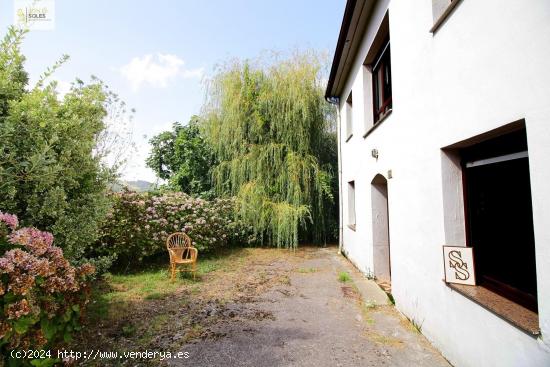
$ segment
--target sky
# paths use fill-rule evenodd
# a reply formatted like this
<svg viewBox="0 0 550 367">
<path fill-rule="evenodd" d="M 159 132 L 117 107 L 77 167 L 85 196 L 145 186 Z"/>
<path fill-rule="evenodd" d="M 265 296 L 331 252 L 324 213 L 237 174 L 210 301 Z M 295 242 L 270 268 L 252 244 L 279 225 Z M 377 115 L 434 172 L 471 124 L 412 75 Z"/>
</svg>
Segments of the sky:
<svg viewBox="0 0 550 367">
<path fill-rule="evenodd" d="M 53 30 L 34 30 L 28 33 L 22 47 L 23 52 L 27 58 L 26 67 L 33 81 L 65 53 L 71 57 L 52 77 L 58 81 L 58 90 L 63 93 L 76 77 L 88 82 L 92 74 L 99 77 L 131 107 L 136 109 L 132 125 L 132 134 L 136 149 L 121 174 L 126 181 L 140 179 L 155 182 L 155 173 L 144 165 L 150 149 L 148 140 L 160 132 L 170 129 L 173 122 L 178 121 L 185 124 L 193 114 L 198 114 L 205 97 L 204 81 L 213 71 L 216 65 L 233 58 L 254 59 L 267 50 L 283 51 L 310 48 L 334 53 L 346 0 L 288 0 L 270 1 L 248 0 L 215 0 L 205 1 L 193 0 L 52 0 L 55 7 Z M 3 34 L 14 21 L 14 0 L 0 0 L 0 28 Z"/>
</svg>

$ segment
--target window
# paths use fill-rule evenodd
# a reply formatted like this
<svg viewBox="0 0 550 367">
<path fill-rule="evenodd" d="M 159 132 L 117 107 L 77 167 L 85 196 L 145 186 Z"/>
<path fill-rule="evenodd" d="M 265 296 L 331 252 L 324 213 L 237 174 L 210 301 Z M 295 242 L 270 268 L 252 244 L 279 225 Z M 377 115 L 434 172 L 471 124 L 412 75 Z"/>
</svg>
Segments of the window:
<svg viewBox="0 0 550 367">
<path fill-rule="evenodd" d="M 389 12 L 386 12 L 369 49 L 363 63 L 365 67 L 364 82 L 365 106 L 368 106 L 365 112 L 365 125 L 366 131 L 364 135 L 365 138 L 378 127 L 380 122 L 391 113 L 392 107 L 392 81 L 390 47 L 389 16 Z M 372 105 L 372 111 L 369 110 Z"/>
<path fill-rule="evenodd" d="M 351 138 L 353 134 L 353 130 L 352 103 L 352 93 L 351 91 L 346 101 L 346 141 L 350 139 Z"/>
<path fill-rule="evenodd" d="M 355 203 L 355 185 L 354 181 L 350 181 L 349 183 L 348 181 L 348 225 L 351 229 L 355 230 L 356 226 Z"/>
<path fill-rule="evenodd" d="M 532 311 L 537 312 L 537 294 L 535 249 L 527 142 L 525 128 L 469 147 L 461 150 L 461 154 L 464 180 L 467 242 L 474 250 L 477 284 L 490 290 Z"/>
<path fill-rule="evenodd" d="M 375 124 L 388 114 L 392 108 L 392 99 L 391 76 L 390 43 L 388 38 L 384 43 L 378 56 L 372 68 L 373 107 L 374 116 L 373 119 L 374 124 Z"/>
</svg>

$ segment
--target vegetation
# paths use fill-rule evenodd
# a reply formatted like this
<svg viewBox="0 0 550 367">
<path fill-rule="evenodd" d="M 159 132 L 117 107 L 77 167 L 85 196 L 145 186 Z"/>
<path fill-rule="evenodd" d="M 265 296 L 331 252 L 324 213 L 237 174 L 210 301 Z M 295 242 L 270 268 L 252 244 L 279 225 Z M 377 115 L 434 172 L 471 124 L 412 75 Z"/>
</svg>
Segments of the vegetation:
<svg viewBox="0 0 550 367">
<path fill-rule="evenodd" d="M 99 302 L 90 308 L 90 317 L 96 321 L 103 317 L 108 310 L 109 305 L 139 301 L 163 299 L 174 294 L 177 290 L 183 286 L 190 286 L 192 291 L 195 284 L 198 288 L 200 282 L 203 277 L 212 272 L 218 270 L 227 270 L 232 263 L 225 258 L 239 251 L 237 250 L 226 250 L 228 251 L 208 254 L 201 257 L 201 261 L 197 263 L 197 277 L 195 281 L 189 273 L 179 273 L 176 281 L 172 281 L 168 273 L 165 258 L 159 261 L 153 262 L 138 272 L 128 272 L 124 274 L 115 274 L 107 273 L 103 275 L 102 280 L 104 287 L 96 289 L 97 294 L 96 298 Z M 113 312 L 118 314 L 121 310 L 113 310 Z"/>
<path fill-rule="evenodd" d="M 98 237 L 99 223 L 107 213 L 109 202 L 105 194 L 108 184 L 113 177 L 118 163 L 109 165 L 102 163 L 104 158 L 113 154 L 112 136 L 106 130 L 106 121 L 112 112 L 116 115 L 125 113 L 117 96 L 108 91 L 104 84 L 95 78 L 87 85 L 80 81 L 74 83 L 71 90 L 62 99 L 56 91 L 56 82 L 45 82 L 68 57 L 63 57 L 55 66 L 44 73 L 36 86 L 28 88 L 28 74 L 24 70 L 24 57 L 19 50 L 24 33 L 11 28 L 0 45 L 0 210 L 16 214 L 24 225 L 33 225 L 49 231 L 55 236 L 57 245 L 62 247 L 67 257 L 74 262 L 84 262 L 83 255 Z M 96 260 L 97 265 L 107 265 L 108 259 Z"/>
<path fill-rule="evenodd" d="M 127 127 L 131 120 L 124 103 L 99 80 L 93 77 L 89 84 L 76 79 L 67 95 L 60 96 L 50 76 L 67 60 L 66 56 L 43 74 L 36 85 L 30 87 L 20 47 L 24 32 L 12 28 L 0 43 L 0 353 L 9 365 L 53 366 L 54 359 L 26 360 L 9 359 L 9 350 L 55 348 L 60 342 L 71 343 L 71 333 L 80 329 L 80 320 L 89 297 L 88 279 L 95 272 L 99 288 L 95 288 L 92 319 L 110 323 L 128 340 L 140 334 L 151 343 L 155 329 L 149 325 L 150 306 L 184 289 L 191 312 L 184 321 L 187 330 L 181 342 L 201 333 L 201 325 L 191 316 L 207 306 L 201 299 L 190 300 L 201 285 L 188 279 L 170 283 L 166 270 L 165 238 L 172 232 L 181 231 L 188 233 L 201 253 L 199 275 L 220 271 L 225 273 L 211 295 L 222 307 L 225 298 L 234 301 L 252 296 L 267 286 L 291 283 L 288 274 L 260 273 L 243 288 L 237 282 L 246 272 L 243 262 L 247 259 L 223 248 L 229 245 L 251 245 L 259 242 L 280 247 L 295 248 L 300 240 L 321 243 L 331 240 L 336 233 L 336 145 L 333 110 L 323 101 L 323 62 L 319 56 L 311 53 L 297 54 L 286 60 L 275 60 L 266 66 L 249 62 L 227 64 L 218 70 L 208 86 L 207 100 L 200 118 L 195 115 L 187 125 L 174 124 L 173 129 L 155 136 L 147 163 L 168 185 L 160 191 L 138 193 L 125 190 L 114 194 L 113 189 L 120 188 L 117 173 L 132 147 Z M 127 270 L 140 264 L 141 272 L 101 276 L 114 262 Z M 140 322 L 125 317 L 115 325 L 116 314 L 129 313 L 136 304 L 142 304 Z M 143 270 L 144 259 L 152 260 L 157 255 L 163 257 L 162 265 Z M 171 320 L 167 313 L 160 313 L 152 324 L 164 327 Z M 278 255 L 273 248 L 265 262 L 271 264 Z M 181 305 L 166 302 L 166 310 L 179 310 Z M 303 268 L 297 272 L 314 273 L 316 268 Z M 228 258 L 213 258 L 219 252 L 228 254 Z"/>
<path fill-rule="evenodd" d="M 347 273 L 347 272 L 343 271 L 339 273 L 338 278 L 339 281 L 344 283 L 348 282 L 352 280 L 351 276 Z"/>
<path fill-rule="evenodd" d="M 146 257 L 166 253 L 165 240 L 171 232 L 182 231 L 188 233 L 193 240 L 193 244 L 201 252 L 214 250 L 230 244 L 248 244 L 254 242 L 251 230 L 241 222 L 235 218 L 234 201 L 230 199 L 218 199 L 208 200 L 197 198 L 181 193 L 152 194 L 146 193 L 124 192 L 110 194 L 113 206 L 102 226 L 100 239 L 93 249 L 92 257 L 103 256 L 117 258 L 119 266 L 137 265 Z"/>
<path fill-rule="evenodd" d="M 252 313 L 246 302 L 252 302 L 267 290 L 286 284 L 288 270 L 272 266 L 283 259 L 292 263 L 296 260 L 293 253 L 276 249 L 246 248 L 225 248 L 215 252 L 201 255 L 196 280 L 189 274 L 181 273 L 173 283 L 167 274 L 166 257 L 155 263 L 147 262 L 141 270 L 124 274 L 105 274 L 94 291 L 94 300 L 88 307 L 89 326 L 68 345 L 69 350 L 103 350 L 120 351 L 136 350 L 179 351 L 186 342 L 215 338 L 220 334 L 212 334 L 215 325 L 222 322 L 229 326 L 231 322 L 256 321 L 271 317 L 270 313 L 256 312 L 256 303 Z M 145 366 L 159 366 L 158 360 L 133 360 L 134 365 Z M 105 360 L 87 361 L 87 365 L 98 366 L 119 365 L 115 362 Z"/>
<path fill-rule="evenodd" d="M 321 81 L 323 66 L 320 56 L 310 53 L 302 53 L 285 60 L 276 60 L 267 66 L 256 66 L 249 62 L 232 62 L 221 67 L 210 82 L 203 114 L 206 141 L 212 146 L 219 164 L 213 168 L 213 178 L 217 194 L 224 196 L 237 196 L 238 215 L 247 223 L 253 227 L 256 234 L 264 242 L 281 247 L 296 247 L 300 239 L 323 243 L 330 238 L 336 225 L 334 205 L 337 190 L 336 175 L 336 145 L 333 109 L 323 100 L 323 85 Z"/>
<path fill-rule="evenodd" d="M 146 162 L 161 179 L 168 180 L 168 188 L 204 198 L 221 197 L 235 197 L 237 216 L 254 230 L 255 236 L 264 244 L 295 248 L 299 241 L 327 242 L 335 239 L 337 234 L 336 199 L 337 192 L 336 157 L 336 139 L 334 127 L 334 110 L 324 101 L 322 80 L 325 64 L 322 57 L 313 53 L 297 53 L 287 60 L 274 59 L 268 64 L 235 61 L 220 67 L 208 85 L 207 99 L 200 117 L 193 116 L 187 125 L 174 124 L 172 130 L 163 132 L 151 139 L 152 151 Z"/>
<path fill-rule="evenodd" d="M 85 279 L 95 271 L 89 263 L 75 269 L 64 257 L 61 248 L 52 245 L 54 238 L 50 232 L 43 232 L 31 227 L 19 228 L 17 216 L 0 212 L 0 247 L 2 255 L 0 259 L 0 308 L 3 312 L 0 318 L 0 351 L 2 360 L 10 366 L 31 365 L 50 366 L 55 362 L 56 356 L 47 354 L 37 355 L 34 359 L 12 358 L 10 350 L 49 349 L 61 340 L 66 342 L 70 341 L 72 332 L 80 329 L 80 317 L 88 299 L 88 287 Z"/>
<path fill-rule="evenodd" d="M 211 148 L 205 141 L 200 130 L 200 121 L 198 116 L 193 116 L 187 125 L 183 126 L 178 123 L 174 123 L 172 131 L 164 131 L 150 140 L 151 152 L 147 160 L 147 166 L 154 170 L 158 177 L 168 181 L 170 189 L 196 196 L 212 197 L 211 169 L 215 164 L 216 160 Z"/>
</svg>

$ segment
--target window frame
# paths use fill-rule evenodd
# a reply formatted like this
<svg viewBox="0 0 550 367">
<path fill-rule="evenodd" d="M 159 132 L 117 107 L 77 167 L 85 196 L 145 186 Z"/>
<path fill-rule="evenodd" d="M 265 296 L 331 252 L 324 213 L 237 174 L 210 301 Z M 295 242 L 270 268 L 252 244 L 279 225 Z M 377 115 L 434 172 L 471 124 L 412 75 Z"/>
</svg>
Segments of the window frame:
<svg viewBox="0 0 550 367">
<path fill-rule="evenodd" d="M 346 124 L 346 142 L 350 140 L 352 138 L 353 134 L 353 103 L 352 92 L 351 90 L 345 102 Z"/>
<path fill-rule="evenodd" d="M 391 113 L 393 108 L 393 101 L 392 97 L 393 93 L 392 83 L 391 60 L 391 45 L 389 36 L 387 36 L 371 68 L 372 82 L 372 97 L 373 119 L 373 125 L 375 125 L 382 121 L 385 117 Z M 386 96 L 386 85 L 384 80 L 387 74 L 389 90 L 389 96 Z"/>
<path fill-rule="evenodd" d="M 355 231 L 356 229 L 356 218 L 355 195 L 355 182 L 353 179 L 352 181 L 348 181 L 348 193 L 347 191 L 348 201 L 347 226 L 351 229 Z"/>
<path fill-rule="evenodd" d="M 526 147 L 516 151 L 502 151 L 495 153 L 481 153 L 477 152 L 472 155 L 464 152 L 472 147 L 461 150 L 460 156 L 462 173 L 462 182 L 464 209 L 464 219 L 466 246 L 474 248 L 474 256 L 480 251 L 472 238 L 472 220 L 471 207 L 472 203 L 469 193 L 469 189 L 471 182 L 469 182 L 469 169 L 482 167 L 500 163 L 504 163 L 520 159 L 527 159 L 528 164 L 528 148 Z M 485 267 L 478 254 L 475 259 L 476 275 L 476 285 L 482 287 L 503 297 L 512 302 L 533 312 L 537 313 L 538 295 L 536 294 L 532 295 L 522 290 L 515 288 L 501 279 L 492 279 L 488 276 L 483 276 L 479 270 Z M 483 141 L 471 147 L 479 146 L 484 143 L 494 141 L 499 138 L 510 134 L 504 134 L 504 135 Z M 535 257 L 535 264 L 531 264 L 536 267 L 536 254 Z M 534 242 L 532 246 L 537 246 Z M 489 148 L 490 151 L 495 148 Z M 530 198 L 532 201 L 532 192 Z"/>
</svg>

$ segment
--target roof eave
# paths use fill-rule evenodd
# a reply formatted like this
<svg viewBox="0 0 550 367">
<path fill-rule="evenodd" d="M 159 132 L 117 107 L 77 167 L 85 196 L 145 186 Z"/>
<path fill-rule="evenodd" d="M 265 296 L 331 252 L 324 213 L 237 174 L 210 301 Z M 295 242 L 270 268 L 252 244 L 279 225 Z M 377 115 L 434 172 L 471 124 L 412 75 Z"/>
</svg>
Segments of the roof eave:
<svg viewBox="0 0 550 367">
<path fill-rule="evenodd" d="M 346 79 L 349 69 L 359 45 L 363 37 L 368 18 L 369 18 L 374 0 L 348 0 L 345 9 L 337 44 L 325 93 L 326 100 L 340 97 L 342 86 L 342 81 Z"/>
</svg>

